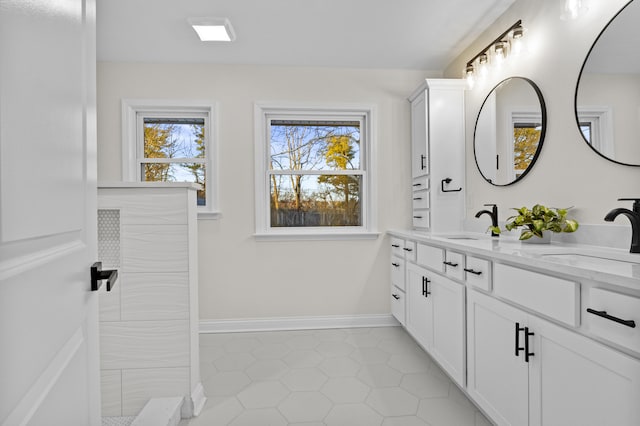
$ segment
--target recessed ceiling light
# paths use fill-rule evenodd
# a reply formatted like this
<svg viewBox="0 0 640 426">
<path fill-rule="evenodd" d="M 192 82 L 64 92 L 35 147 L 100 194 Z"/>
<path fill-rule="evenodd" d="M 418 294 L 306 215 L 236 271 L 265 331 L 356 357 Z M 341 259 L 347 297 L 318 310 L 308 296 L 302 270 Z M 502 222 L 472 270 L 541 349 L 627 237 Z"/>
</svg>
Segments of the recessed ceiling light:
<svg viewBox="0 0 640 426">
<path fill-rule="evenodd" d="M 189 18 L 187 22 L 191 25 L 198 35 L 201 41 L 235 41 L 235 33 L 228 18 L 217 18 L 207 17 L 205 18 Z"/>
</svg>

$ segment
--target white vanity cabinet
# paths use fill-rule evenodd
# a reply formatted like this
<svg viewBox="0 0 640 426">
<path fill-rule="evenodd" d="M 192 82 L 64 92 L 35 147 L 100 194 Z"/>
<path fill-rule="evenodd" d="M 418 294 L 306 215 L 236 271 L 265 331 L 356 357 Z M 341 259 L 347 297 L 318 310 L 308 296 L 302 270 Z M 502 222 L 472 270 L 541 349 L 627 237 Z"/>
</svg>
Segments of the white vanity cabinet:
<svg viewBox="0 0 640 426">
<path fill-rule="evenodd" d="M 466 88 L 466 81 L 457 79 L 428 79 L 408 98 L 411 104 L 412 198 L 412 221 L 414 229 L 430 230 L 437 232 L 461 231 L 464 212 L 464 193 L 465 175 L 464 170 L 465 148 L 464 92 Z"/>
<path fill-rule="evenodd" d="M 471 290 L 467 299 L 468 319 L 468 393 L 487 414 L 499 425 L 640 425 L 640 410 L 637 403 L 640 399 L 640 361 L 607 347 L 584 336 L 511 306 L 494 298 Z"/>
<path fill-rule="evenodd" d="M 406 329 L 470 398 L 496 425 L 533 426 L 603 425 L 640 426 L 640 281 L 634 271 L 630 276 L 612 275 L 546 261 L 540 254 L 544 247 L 527 248 L 515 242 L 475 238 L 464 244 L 457 239 L 406 231 L 394 231 L 393 237 L 415 242 L 415 260 L 405 261 Z M 564 249 L 559 245 L 552 245 L 553 250 Z"/>
</svg>

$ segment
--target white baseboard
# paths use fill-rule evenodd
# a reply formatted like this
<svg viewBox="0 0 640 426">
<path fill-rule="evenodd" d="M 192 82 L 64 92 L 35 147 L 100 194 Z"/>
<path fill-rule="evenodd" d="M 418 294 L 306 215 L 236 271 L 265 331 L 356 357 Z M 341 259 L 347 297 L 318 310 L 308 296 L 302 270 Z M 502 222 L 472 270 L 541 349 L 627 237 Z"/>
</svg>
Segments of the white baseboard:
<svg viewBox="0 0 640 426">
<path fill-rule="evenodd" d="M 378 314 L 373 315 L 332 316 L 312 317 L 294 317 L 272 318 L 241 319 L 219 320 L 200 320 L 199 327 L 199 333 L 205 333 L 249 332 L 260 331 L 299 330 L 312 329 L 347 328 L 370 327 L 376 327 L 399 326 L 399 324 L 391 314 Z"/>
</svg>

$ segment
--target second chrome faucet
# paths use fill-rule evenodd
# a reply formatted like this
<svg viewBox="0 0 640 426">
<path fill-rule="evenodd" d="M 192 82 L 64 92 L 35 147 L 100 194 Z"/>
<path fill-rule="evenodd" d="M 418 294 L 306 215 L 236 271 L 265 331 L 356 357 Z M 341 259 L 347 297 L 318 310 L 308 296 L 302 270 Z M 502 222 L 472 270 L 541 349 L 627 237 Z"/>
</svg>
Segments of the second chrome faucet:
<svg viewBox="0 0 640 426">
<path fill-rule="evenodd" d="M 493 228 L 491 233 L 492 237 L 497 237 L 500 235 L 493 230 L 498 228 L 498 208 L 496 204 L 486 204 L 483 206 L 492 207 L 492 210 L 482 210 L 476 213 L 475 217 L 478 218 L 484 214 L 490 215 L 492 223 L 491 226 Z"/>
</svg>

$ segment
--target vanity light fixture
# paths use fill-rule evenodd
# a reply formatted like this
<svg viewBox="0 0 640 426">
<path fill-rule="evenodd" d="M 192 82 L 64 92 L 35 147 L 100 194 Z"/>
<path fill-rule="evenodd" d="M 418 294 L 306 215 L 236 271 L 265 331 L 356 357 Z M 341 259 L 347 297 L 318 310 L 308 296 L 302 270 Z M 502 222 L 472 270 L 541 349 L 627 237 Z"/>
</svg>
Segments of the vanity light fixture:
<svg viewBox="0 0 640 426">
<path fill-rule="evenodd" d="M 565 0 L 563 11 L 561 15 L 561 20 L 573 20 L 577 19 L 582 16 L 586 13 L 588 9 L 582 0 Z"/>
<path fill-rule="evenodd" d="M 197 33 L 201 41 L 225 41 L 227 42 L 234 41 L 236 37 L 232 26 L 228 18 L 203 17 L 205 18 L 189 18 L 187 21 Z"/>
<path fill-rule="evenodd" d="M 488 72 L 489 56 L 493 53 L 496 62 L 500 62 L 507 57 L 508 50 L 510 46 L 513 53 L 518 53 L 522 49 L 521 44 L 521 40 L 524 34 L 524 29 L 522 26 L 522 22 L 520 19 L 467 62 L 464 73 L 470 89 L 475 81 L 475 76 L 477 72 L 482 78 Z"/>
</svg>

